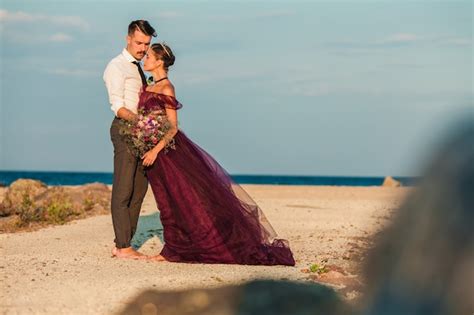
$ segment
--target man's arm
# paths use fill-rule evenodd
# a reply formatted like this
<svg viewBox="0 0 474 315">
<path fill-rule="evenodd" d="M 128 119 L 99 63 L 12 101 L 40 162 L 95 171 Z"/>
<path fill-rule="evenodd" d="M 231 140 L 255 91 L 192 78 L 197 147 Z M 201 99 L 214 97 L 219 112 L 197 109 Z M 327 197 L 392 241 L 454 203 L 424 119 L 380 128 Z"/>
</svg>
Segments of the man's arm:
<svg viewBox="0 0 474 315">
<path fill-rule="evenodd" d="M 122 119 L 123 119 L 131 121 L 135 121 L 137 119 L 137 115 L 128 109 L 124 107 L 122 107 L 117 111 L 116 116 Z"/>
<path fill-rule="evenodd" d="M 108 91 L 109 101 L 111 105 L 111 109 L 117 117 L 128 120 L 132 120 L 136 119 L 136 114 L 129 110 L 125 107 L 124 96 L 124 89 L 125 79 L 123 74 L 120 70 L 117 65 L 113 63 L 109 63 L 104 72 L 103 78 Z"/>
</svg>

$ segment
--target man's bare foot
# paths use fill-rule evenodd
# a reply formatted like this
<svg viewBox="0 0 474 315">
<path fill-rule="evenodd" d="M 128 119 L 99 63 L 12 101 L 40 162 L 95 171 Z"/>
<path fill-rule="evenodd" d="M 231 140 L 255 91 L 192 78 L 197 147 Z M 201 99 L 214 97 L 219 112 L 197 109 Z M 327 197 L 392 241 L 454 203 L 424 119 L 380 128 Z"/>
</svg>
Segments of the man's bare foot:
<svg viewBox="0 0 474 315">
<path fill-rule="evenodd" d="M 148 260 L 155 261 L 159 261 L 157 262 L 163 261 L 167 261 L 166 258 L 161 255 L 156 255 L 154 256 L 150 256 L 149 255 Z"/>
<path fill-rule="evenodd" d="M 135 250 L 131 247 L 125 248 L 117 248 L 115 247 L 112 251 L 112 257 L 114 257 L 124 259 L 146 259 L 149 257 Z"/>
</svg>

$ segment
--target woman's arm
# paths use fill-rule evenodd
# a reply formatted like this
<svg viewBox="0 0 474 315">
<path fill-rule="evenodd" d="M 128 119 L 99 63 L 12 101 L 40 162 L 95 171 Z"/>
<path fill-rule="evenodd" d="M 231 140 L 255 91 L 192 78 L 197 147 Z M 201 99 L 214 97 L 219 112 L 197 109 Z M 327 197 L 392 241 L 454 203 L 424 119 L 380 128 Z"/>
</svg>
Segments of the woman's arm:
<svg viewBox="0 0 474 315">
<path fill-rule="evenodd" d="M 166 115 L 168 120 L 170 124 L 170 128 L 160 141 L 156 144 L 154 148 L 144 154 L 142 158 L 144 166 L 148 166 L 153 164 L 159 152 L 171 141 L 178 131 L 178 124 L 177 111 L 176 109 L 166 108 Z M 163 94 L 175 97 L 174 88 L 170 87 L 163 90 Z"/>
<path fill-rule="evenodd" d="M 168 120 L 170 124 L 170 128 L 160 141 L 158 143 L 152 150 L 158 153 L 171 141 L 176 134 L 178 130 L 177 123 L 177 110 L 173 109 L 166 108 L 166 115 Z"/>
</svg>

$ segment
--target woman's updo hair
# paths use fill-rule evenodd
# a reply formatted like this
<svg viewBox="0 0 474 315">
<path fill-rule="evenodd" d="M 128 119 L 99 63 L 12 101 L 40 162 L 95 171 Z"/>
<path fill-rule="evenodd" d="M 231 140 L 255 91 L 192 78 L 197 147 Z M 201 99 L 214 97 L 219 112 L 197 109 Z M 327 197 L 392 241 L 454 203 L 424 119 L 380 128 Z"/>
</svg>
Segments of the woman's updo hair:
<svg viewBox="0 0 474 315">
<path fill-rule="evenodd" d="M 153 44 L 152 44 L 151 48 L 156 58 L 159 59 L 163 60 L 164 64 L 165 71 L 168 71 L 168 68 L 173 65 L 175 61 L 175 57 L 169 46 L 163 43 L 155 43 Z"/>
</svg>

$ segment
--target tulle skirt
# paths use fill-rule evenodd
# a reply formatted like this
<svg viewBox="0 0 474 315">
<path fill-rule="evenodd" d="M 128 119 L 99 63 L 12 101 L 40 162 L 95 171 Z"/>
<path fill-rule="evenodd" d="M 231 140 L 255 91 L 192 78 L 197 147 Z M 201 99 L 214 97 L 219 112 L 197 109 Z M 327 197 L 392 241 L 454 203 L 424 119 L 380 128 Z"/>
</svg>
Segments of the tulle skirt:
<svg viewBox="0 0 474 315">
<path fill-rule="evenodd" d="M 175 136 L 175 148 L 160 152 L 154 164 L 146 170 L 147 176 L 158 206 L 164 231 L 164 246 L 161 253 L 168 261 L 179 262 L 268 265 L 295 265 L 293 255 L 286 240 L 276 238 L 276 233 L 258 206 L 251 198 L 208 153 L 190 140 L 181 130 Z"/>
</svg>

